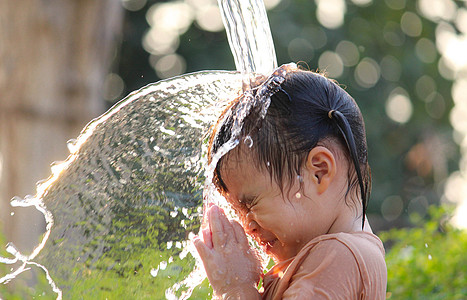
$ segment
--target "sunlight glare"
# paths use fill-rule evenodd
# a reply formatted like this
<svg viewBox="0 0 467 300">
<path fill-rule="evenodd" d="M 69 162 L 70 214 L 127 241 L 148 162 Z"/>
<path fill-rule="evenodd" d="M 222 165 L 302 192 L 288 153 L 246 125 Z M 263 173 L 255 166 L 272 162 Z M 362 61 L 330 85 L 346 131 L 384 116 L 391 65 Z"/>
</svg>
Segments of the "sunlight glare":
<svg viewBox="0 0 467 300">
<path fill-rule="evenodd" d="M 222 19 L 219 8 L 216 4 L 212 4 L 203 7 L 203 8 L 197 10 L 196 15 L 196 21 L 199 26 L 204 30 L 212 32 L 216 32 L 223 31 L 224 27 Z"/>
<path fill-rule="evenodd" d="M 274 8 L 282 1 L 280 0 L 264 0 L 264 4 L 266 9 L 269 10 Z"/>
<path fill-rule="evenodd" d="M 331 29 L 335 29 L 343 25 L 344 19 L 344 15 L 346 11 L 346 5 L 344 0 L 315 0 L 317 5 L 317 9 L 316 13 L 318 21 L 325 27 Z"/>
<path fill-rule="evenodd" d="M 386 102 L 386 113 L 390 119 L 398 123 L 402 124 L 408 122 L 412 115 L 413 110 L 412 103 L 407 92 L 403 88 L 399 87 L 392 91 Z"/>
<path fill-rule="evenodd" d="M 417 3 L 418 9 L 425 17 L 433 21 L 445 20 L 449 21 L 454 19 L 456 12 L 456 4 L 451 0 L 419 0 Z"/>
<path fill-rule="evenodd" d="M 191 24 L 193 20 L 193 13 L 191 7 L 187 4 L 183 2 L 175 1 L 174 2 L 160 3 L 155 4 L 150 7 L 146 15 L 147 22 L 153 27 L 162 28 L 167 31 L 173 31 L 179 34 L 183 34 L 188 29 Z"/>
</svg>

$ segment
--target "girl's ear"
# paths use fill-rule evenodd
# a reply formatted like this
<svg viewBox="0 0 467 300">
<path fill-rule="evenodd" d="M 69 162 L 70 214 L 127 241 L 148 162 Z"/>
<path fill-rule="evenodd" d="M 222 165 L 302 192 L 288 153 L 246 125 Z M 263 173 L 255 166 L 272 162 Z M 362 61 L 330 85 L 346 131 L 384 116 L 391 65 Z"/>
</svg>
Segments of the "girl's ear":
<svg viewBox="0 0 467 300">
<path fill-rule="evenodd" d="M 329 149 L 322 146 L 317 146 L 310 151 L 307 157 L 306 168 L 309 173 L 311 179 L 314 184 L 316 184 L 318 194 L 324 193 L 330 185 L 334 178 L 336 174 L 337 170 L 336 159 L 333 153 Z"/>
</svg>

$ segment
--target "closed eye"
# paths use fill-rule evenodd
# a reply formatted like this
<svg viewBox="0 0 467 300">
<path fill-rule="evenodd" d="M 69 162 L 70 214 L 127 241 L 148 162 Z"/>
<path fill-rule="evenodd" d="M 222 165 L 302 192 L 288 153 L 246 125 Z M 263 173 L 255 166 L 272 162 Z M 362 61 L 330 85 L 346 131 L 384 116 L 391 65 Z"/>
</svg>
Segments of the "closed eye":
<svg viewBox="0 0 467 300">
<path fill-rule="evenodd" d="M 257 196 L 253 196 L 251 197 L 247 197 L 243 198 L 241 202 L 242 202 L 243 206 L 249 211 L 253 206 L 257 204 L 258 197 Z"/>
</svg>

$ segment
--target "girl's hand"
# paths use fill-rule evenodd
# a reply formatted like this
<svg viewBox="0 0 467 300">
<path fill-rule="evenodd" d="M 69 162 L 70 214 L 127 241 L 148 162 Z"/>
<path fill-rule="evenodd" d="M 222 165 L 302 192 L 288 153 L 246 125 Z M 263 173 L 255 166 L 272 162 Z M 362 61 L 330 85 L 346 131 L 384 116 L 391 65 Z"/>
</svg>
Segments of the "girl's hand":
<svg viewBox="0 0 467 300">
<path fill-rule="evenodd" d="M 249 247 L 248 240 L 242 227 L 237 221 L 229 221 L 223 212 L 219 207 L 214 205 L 208 210 L 207 217 L 209 227 L 202 230 L 203 236 L 203 241 L 198 237 L 194 237 L 194 244 L 202 260 L 209 280 L 216 295 L 227 298 L 232 297 L 244 299 L 256 299 L 251 296 L 260 298 L 256 286 L 260 279 L 260 275 L 262 274 L 261 265 L 255 251 Z"/>
</svg>

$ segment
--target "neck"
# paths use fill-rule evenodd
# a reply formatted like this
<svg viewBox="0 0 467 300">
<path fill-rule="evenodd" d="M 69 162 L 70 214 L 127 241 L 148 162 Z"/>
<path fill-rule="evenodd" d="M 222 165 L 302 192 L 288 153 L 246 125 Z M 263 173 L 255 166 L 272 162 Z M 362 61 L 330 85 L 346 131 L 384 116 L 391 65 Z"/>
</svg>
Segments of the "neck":
<svg viewBox="0 0 467 300">
<path fill-rule="evenodd" d="M 358 211 L 358 217 L 355 216 L 355 211 L 346 205 L 346 208 L 341 211 L 336 217 L 334 221 L 329 228 L 328 233 L 348 232 L 357 232 L 361 231 L 373 233 L 371 227 L 366 216 L 362 216 L 361 211 Z M 362 218 L 365 217 L 365 223 L 362 231 Z"/>
</svg>

